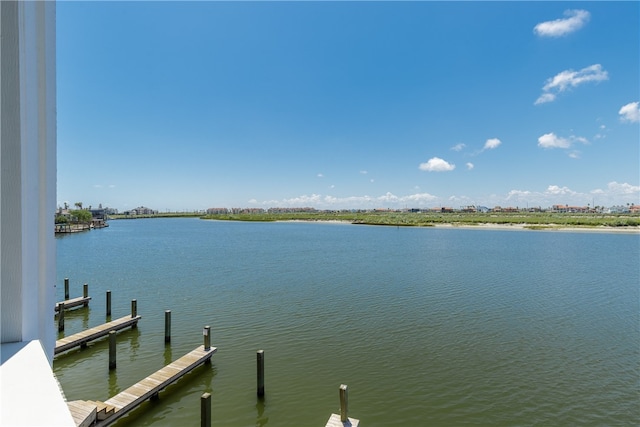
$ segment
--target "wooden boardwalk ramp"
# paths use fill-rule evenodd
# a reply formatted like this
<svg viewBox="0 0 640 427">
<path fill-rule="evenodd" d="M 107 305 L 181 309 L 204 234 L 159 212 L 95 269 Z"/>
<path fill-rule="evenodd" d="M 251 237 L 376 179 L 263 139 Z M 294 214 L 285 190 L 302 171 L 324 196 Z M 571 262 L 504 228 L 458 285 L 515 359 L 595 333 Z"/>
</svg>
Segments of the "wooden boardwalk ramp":
<svg viewBox="0 0 640 427">
<path fill-rule="evenodd" d="M 92 425 L 95 421 L 95 427 L 105 427 L 113 423 L 151 397 L 156 396 L 159 392 L 199 366 L 210 360 L 213 354 L 218 350 L 214 347 L 210 347 L 207 351 L 202 345 L 197 348 L 123 391 L 103 402 L 95 401 L 80 401 L 68 402 L 68 407 L 86 407 L 87 418 L 83 419 L 81 413 L 76 420 L 76 426 Z"/>
<path fill-rule="evenodd" d="M 56 341 L 56 345 L 54 351 L 54 356 L 72 348 L 85 345 L 90 341 L 106 336 L 113 330 L 117 331 L 130 326 L 133 328 L 142 317 L 138 315 L 134 317 L 130 315 L 123 317 L 69 336 Z"/>
</svg>

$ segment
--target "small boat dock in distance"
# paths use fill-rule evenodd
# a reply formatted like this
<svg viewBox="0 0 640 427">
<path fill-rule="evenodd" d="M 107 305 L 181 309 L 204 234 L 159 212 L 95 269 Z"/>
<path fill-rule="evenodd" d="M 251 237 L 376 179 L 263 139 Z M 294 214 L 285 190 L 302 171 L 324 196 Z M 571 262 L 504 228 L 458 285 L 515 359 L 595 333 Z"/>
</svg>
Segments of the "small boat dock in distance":
<svg viewBox="0 0 640 427">
<path fill-rule="evenodd" d="M 110 331 L 117 331 L 129 327 L 135 327 L 142 316 L 131 314 L 133 315 L 129 315 L 86 330 L 61 339 L 57 340 L 54 352 L 54 356 L 75 347 L 84 346 L 89 342 L 108 335 Z"/>
<path fill-rule="evenodd" d="M 159 392 L 199 366 L 210 360 L 213 354 L 218 350 L 214 347 L 206 347 L 202 345 L 151 375 L 114 396 L 104 402 L 94 401 L 73 401 L 67 403 L 78 426 L 88 426 L 105 427 L 113 423 L 151 397 L 156 396 Z"/>
</svg>

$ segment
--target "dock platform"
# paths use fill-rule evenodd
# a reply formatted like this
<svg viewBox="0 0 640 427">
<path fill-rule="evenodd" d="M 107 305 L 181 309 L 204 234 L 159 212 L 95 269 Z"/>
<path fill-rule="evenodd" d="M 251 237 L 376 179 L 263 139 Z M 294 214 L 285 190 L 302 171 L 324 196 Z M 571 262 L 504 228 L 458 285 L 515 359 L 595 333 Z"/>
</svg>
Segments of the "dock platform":
<svg viewBox="0 0 640 427">
<path fill-rule="evenodd" d="M 67 309 L 76 307 L 81 306 L 86 306 L 91 298 L 90 296 L 84 297 L 85 296 L 81 297 L 78 297 L 70 299 L 56 303 L 55 307 L 55 311 L 56 313 L 60 311 L 60 305 L 64 303 L 64 309 L 66 310 Z"/>
<path fill-rule="evenodd" d="M 123 391 L 103 402 L 95 401 L 79 401 L 67 402 L 70 408 L 81 408 L 87 414 L 85 419 L 79 412 L 75 420 L 77 426 L 94 425 L 98 427 L 106 427 L 131 411 L 148 399 L 156 395 L 165 388 L 178 380 L 192 370 L 210 360 L 218 348 L 210 347 L 207 351 L 202 345 L 187 354 Z"/>
<path fill-rule="evenodd" d="M 142 317 L 138 315 L 134 317 L 129 315 L 106 323 L 69 336 L 61 339 L 57 340 L 54 352 L 54 356 L 75 347 L 86 345 L 89 342 L 108 335 L 110 331 L 114 330 L 117 331 L 129 327 L 134 327 L 141 318 Z"/>
<path fill-rule="evenodd" d="M 360 420 L 352 418 L 348 417 L 346 422 L 342 422 L 339 414 L 331 414 L 330 418 L 327 423 L 325 427 L 358 427 Z"/>
</svg>

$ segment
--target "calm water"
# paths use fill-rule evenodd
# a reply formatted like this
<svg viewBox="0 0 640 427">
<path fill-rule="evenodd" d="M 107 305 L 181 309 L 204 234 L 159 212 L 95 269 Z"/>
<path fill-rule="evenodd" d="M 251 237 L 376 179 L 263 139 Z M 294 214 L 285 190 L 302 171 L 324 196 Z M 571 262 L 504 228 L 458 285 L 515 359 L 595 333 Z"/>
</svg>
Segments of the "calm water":
<svg viewBox="0 0 640 427">
<path fill-rule="evenodd" d="M 57 238 L 58 264 L 57 299 L 63 299 L 63 277 L 70 277 L 72 297 L 80 295 L 85 281 L 93 298 L 90 307 L 66 314 L 67 334 L 105 322 L 105 290 L 112 290 L 113 318 L 129 314 L 131 298 L 138 300 L 139 328 L 118 334 L 118 369 L 108 372 L 108 344 L 105 340 L 55 358 L 54 369 L 69 400 L 105 400 L 201 344 L 203 325 L 212 326 L 212 345 L 219 347 L 212 364 L 200 368 L 117 424 L 121 426 L 198 426 L 201 393 L 212 392 L 213 426 L 324 426 L 332 412 L 339 412 L 338 387 L 343 383 L 349 385 L 349 414 L 369 427 L 411 425 L 640 425 L 640 239 L 638 235 L 354 226 L 341 224 L 216 222 L 193 219 L 112 220 L 110 228 Z M 265 349 L 266 373 L 266 400 L 257 401 L 255 363 L 257 349 Z M 164 310 L 172 309 L 172 345 L 164 345 Z"/>
</svg>

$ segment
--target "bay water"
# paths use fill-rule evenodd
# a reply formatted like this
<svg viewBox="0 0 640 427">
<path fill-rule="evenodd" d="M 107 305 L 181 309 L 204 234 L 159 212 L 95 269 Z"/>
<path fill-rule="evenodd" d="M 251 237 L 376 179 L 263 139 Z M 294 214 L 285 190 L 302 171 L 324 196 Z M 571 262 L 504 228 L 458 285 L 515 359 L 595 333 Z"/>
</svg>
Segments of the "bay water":
<svg viewBox="0 0 640 427">
<path fill-rule="evenodd" d="M 63 278 L 71 279 L 71 297 L 82 295 L 82 283 L 89 283 L 90 307 L 66 312 L 66 335 L 104 323 L 106 317 L 105 292 L 111 290 L 113 319 L 129 314 L 131 299 L 136 299 L 141 320 L 137 328 L 118 333 L 117 368 L 109 372 L 107 339 L 55 357 L 54 369 L 68 400 L 105 400 L 202 344 L 202 328 L 211 325 L 212 345 L 218 348 L 211 364 L 200 367 L 115 424 L 119 426 L 195 426 L 200 424 L 200 395 L 211 392 L 213 426 L 324 426 L 331 413 L 339 413 L 339 385 L 349 385 L 349 414 L 365 426 L 548 425 L 639 425 L 640 417 L 640 238 L 637 234 L 380 227 L 332 223 L 283 222 L 257 223 L 155 218 L 111 221 L 109 228 L 57 237 L 57 301 L 64 298 Z M 256 398 L 256 350 L 265 350 L 265 399 Z M 172 337 L 170 345 L 164 343 L 164 310 L 172 310 Z"/>
</svg>

